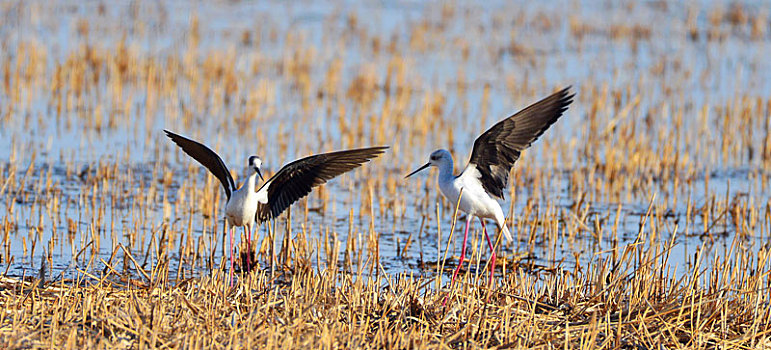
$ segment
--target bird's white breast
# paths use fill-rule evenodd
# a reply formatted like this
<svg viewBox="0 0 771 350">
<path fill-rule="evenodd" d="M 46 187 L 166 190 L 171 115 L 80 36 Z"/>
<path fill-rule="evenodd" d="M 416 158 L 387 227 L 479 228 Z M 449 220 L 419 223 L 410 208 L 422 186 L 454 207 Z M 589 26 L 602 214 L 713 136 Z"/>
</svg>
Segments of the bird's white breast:
<svg viewBox="0 0 771 350">
<path fill-rule="evenodd" d="M 438 179 L 438 184 L 443 195 L 455 206 L 463 188 L 459 209 L 462 211 L 476 216 L 495 219 L 499 214 L 502 215 L 502 211 L 497 201 L 487 194 L 479 180 L 480 174 L 474 165 L 470 165 L 457 177 L 452 176 Z"/>
<path fill-rule="evenodd" d="M 248 179 L 244 185 L 233 193 L 225 208 L 225 213 L 230 225 L 237 226 L 244 226 L 252 223 L 255 219 L 258 204 L 257 195 L 254 191 L 254 175 Z"/>
</svg>

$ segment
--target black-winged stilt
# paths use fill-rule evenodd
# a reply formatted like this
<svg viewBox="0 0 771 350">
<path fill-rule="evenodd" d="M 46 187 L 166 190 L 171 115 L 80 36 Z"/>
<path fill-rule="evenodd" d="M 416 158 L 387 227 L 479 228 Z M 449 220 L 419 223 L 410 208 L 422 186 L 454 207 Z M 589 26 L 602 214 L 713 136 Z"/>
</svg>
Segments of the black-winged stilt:
<svg viewBox="0 0 771 350">
<path fill-rule="evenodd" d="M 360 166 L 383 153 L 389 147 L 385 146 L 347 150 L 314 155 L 294 161 L 286 165 L 257 189 L 256 184 L 256 176 L 262 177 L 260 169 L 262 162 L 259 157 L 250 156 L 247 163 L 254 171 L 240 188 L 236 188 L 235 182 L 221 158 L 212 150 L 200 143 L 164 129 L 167 136 L 185 152 L 209 170 L 222 184 L 226 192 L 227 202 L 225 207 L 226 229 L 230 234 L 230 281 L 231 287 L 233 282 L 233 229 L 237 226 L 242 226 L 247 232 L 247 271 L 250 267 L 251 245 L 251 234 L 255 223 L 260 223 L 277 217 L 293 203 L 310 193 L 311 189 L 335 177 Z"/>
<path fill-rule="evenodd" d="M 487 234 L 484 219 L 493 219 L 507 240 L 513 240 L 506 225 L 504 214 L 496 198 L 504 199 L 503 191 L 507 184 L 510 171 L 522 151 L 527 148 L 555 122 L 561 117 L 572 101 L 574 95 L 569 93 L 570 86 L 537 102 L 494 125 L 475 140 L 469 163 L 459 175 L 453 175 L 453 157 L 447 150 L 440 149 L 431 153 L 429 162 L 405 177 L 409 177 L 422 170 L 431 166 L 439 167 L 437 182 L 443 196 L 467 215 L 463 244 L 459 262 L 451 281 L 451 288 L 465 258 L 469 226 L 474 215 L 479 218 L 489 247 L 492 253 L 488 284 L 492 282 L 496 256 L 492 242 Z M 460 204 L 457 203 L 460 195 Z"/>
</svg>

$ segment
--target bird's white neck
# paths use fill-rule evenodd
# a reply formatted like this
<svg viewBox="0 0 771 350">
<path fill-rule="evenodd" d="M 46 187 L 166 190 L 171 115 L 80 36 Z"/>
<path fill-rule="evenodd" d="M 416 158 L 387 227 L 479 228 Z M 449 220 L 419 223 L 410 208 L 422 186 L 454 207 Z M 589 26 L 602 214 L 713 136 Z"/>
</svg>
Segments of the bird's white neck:
<svg viewBox="0 0 771 350">
<path fill-rule="evenodd" d="M 254 171 L 247 179 L 245 184 L 244 185 L 248 190 L 250 192 L 254 192 L 256 185 L 256 179 L 258 175 L 256 171 Z"/>
<path fill-rule="evenodd" d="M 451 159 L 439 163 L 437 166 L 439 170 L 438 178 L 439 182 L 445 182 L 450 181 L 454 178 L 453 171 L 453 162 Z"/>
</svg>

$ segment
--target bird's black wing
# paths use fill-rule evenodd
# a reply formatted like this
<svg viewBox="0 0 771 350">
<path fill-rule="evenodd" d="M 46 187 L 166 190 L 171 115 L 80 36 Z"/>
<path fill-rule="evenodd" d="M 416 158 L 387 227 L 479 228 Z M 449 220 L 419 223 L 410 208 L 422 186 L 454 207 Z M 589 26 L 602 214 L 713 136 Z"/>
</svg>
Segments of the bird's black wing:
<svg viewBox="0 0 771 350">
<path fill-rule="evenodd" d="M 571 103 L 574 95 L 569 93 L 570 86 L 533 104 L 513 115 L 499 122 L 481 135 L 475 140 L 469 166 L 474 165 L 480 174 L 480 179 L 485 190 L 492 195 L 503 199 L 503 190 L 506 186 L 511 168 L 519 157 L 522 150 L 527 148 L 555 122 L 559 119 Z"/>
<path fill-rule="evenodd" d="M 210 171 L 222 184 L 225 190 L 228 200 L 232 193 L 236 188 L 234 181 L 229 171 L 219 156 L 213 151 L 204 145 L 200 143 L 168 131 L 164 130 L 167 136 L 187 154 L 193 158 Z"/>
<path fill-rule="evenodd" d="M 385 146 L 348 150 L 314 155 L 291 162 L 283 167 L 261 187 L 257 192 L 267 191 L 267 203 L 259 203 L 255 218 L 257 222 L 263 222 L 277 217 L 293 203 L 309 194 L 313 187 L 323 184 L 329 180 L 355 168 L 382 154 L 389 147 Z"/>
</svg>

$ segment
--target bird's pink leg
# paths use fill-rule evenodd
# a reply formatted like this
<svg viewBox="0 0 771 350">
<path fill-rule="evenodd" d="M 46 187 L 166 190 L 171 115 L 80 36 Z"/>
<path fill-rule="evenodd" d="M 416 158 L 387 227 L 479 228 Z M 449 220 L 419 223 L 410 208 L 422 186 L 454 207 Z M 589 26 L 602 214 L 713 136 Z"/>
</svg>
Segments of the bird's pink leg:
<svg viewBox="0 0 771 350">
<path fill-rule="evenodd" d="M 248 253 L 250 252 L 250 242 L 251 230 L 250 230 L 248 225 L 244 227 L 244 236 L 247 240 L 246 245 L 246 251 L 247 251 L 245 264 L 242 269 L 242 272 L 247 272 L 247 274 L 250 270 L 250 258 Z M 239 256 L 243 255 L 243 254 L 242 250 Z"/>
<path fill-rule="evenodd" d="M 455 279 L 458 274 L 463 262 L 465 258 L 465 255 L 467 243 L 468 233 L 472 216 L 469 214 L 467 218 L 466 223 L 463 242 L 462 249 L 458 265 L 455 270 L 453 276 L 451 280 L 450 289 L 451 291 L 454 284 Z M 444 299 L 443 305 L 447 302 L 447 298 Z"/>
<path fill-rule="evenodd" d="M 479 218 L 490 250 L 491 250 L 492 255 L 491 256 L 490 275 L 488 281 L 488 285 L 492 285 L 492 281 L 495 269 L 496 257 L 496 253 L 493 246 L 491 241 L 486 231 L 486 229 L 484 221 L 482 218 Z"/>
<path fill-rule="evenodd" d="M 234 246 L 234 241 L 233 237 L 234 233 L 234 227 L 231 227 L 230 234 L 230 269 L 229 273 L 230 275 L 230 285 L 231 289 L 233 287 L 234 271 L 234 262 L 233 258 Z"/>
</svg>

